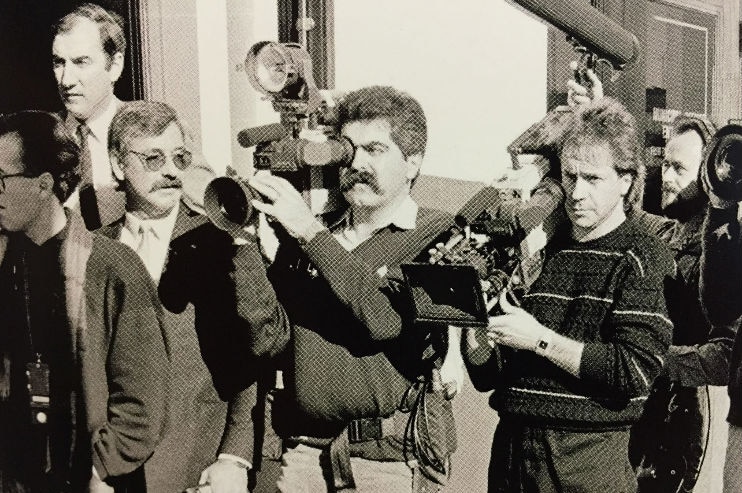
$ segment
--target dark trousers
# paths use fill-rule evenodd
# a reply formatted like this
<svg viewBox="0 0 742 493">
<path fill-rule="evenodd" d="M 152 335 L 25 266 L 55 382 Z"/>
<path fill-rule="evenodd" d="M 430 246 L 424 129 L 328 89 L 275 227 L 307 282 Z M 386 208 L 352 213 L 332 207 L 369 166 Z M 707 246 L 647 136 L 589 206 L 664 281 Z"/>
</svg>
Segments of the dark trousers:
<svg viewBox="0 0 742 493">
<path fill-rule="evenodd" d="M 628 459 L 629 430 L 594 432 L 569 431 L 530 426 L 515 418 L 504 417 L 500 420 L 494 436 L 489 473 L 489 492 L 502 493 L 635 493 L 637 488 L 636 478 Z"/>
</svg>

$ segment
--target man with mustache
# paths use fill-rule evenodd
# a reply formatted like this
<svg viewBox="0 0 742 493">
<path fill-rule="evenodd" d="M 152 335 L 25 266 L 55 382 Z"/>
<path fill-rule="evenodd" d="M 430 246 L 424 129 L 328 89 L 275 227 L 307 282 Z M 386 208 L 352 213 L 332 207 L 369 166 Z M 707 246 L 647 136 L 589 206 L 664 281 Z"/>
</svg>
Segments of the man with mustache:
<svg viewBox="0 0 742 493">
<path fill-rule="evenodd" d="M 701 118 L 681 115 L 674 122 L 666 145 L 662 169 L 662 206 L 664 216 L 673 221 L 673 227 L 661 234 L 673 252 L 677 268 L 673 281 L 667 285 L 666 298 L 670 317 L 674 324 L 673 340 L 661 374 L 654 384 L 652 394 L 646 405 L 644 414 L 632 432 L 632 455 L 642 474 L 641 491 L 674 490 L 681 484 L 684 490 L 692 491 L 703 465 L 713 462 L 704 444 L 708 426 L 705 422 L 717 423 L 707 414 L 718 406 L 724 407 L 725 393 L 705 386 L 723 386 L 728 382 L 729 363 L 734 337 L 734 328 L 726 325 L 712 326 L 705 317 L 699 297 L 700 259 L 702 251 L 702 226 L 709 201 L 698 180 L 704 149 L 715 130 L 712 124 Z M 712 402 L 711 410 L 706 408 L 709 398 Z M 675 412 L 668 413 L 671 402 Z"/>
<path fill-rule="evenodd" d="M 71 207 L 78 207 L 88 229 L 93 230 L 108 224 L 123 214 L 125 197 L 119 189 L 109 159 L 107 142 L 109 127 L 115 113 L 122 103 L 114 94 L 114 85 L 121 75 L 124 66 L 127 43 L 124 31 L 124 21 L 119 15 L 93 3 L 83 3 L 64 16 L 53 26 L 54 38 L 52 46 L 53 70 L 61 100 L 65 108 L 63 117 L 71 134 L 75 137 L 81 148 L 81 183 L 78 190 L 66 204 Z M 189 206 L 198 209 L 202 201 L 203 189 L 213 175 L 209 166 L 197 158 L 184 177 L 186 197 Z"/>
<path fill-rule="evenodd" d="M 372 86 L 350 92 L 339 102 L 337 130 L 356 147 L 351 167 L 341 171 L 341 188 L 349 207 L 333 217 L 315 218 L 299 191 L 284 178 L 257 174 L 248 182 L 263 197 L 252 205 L 278 222 L 281 244 L 268 274 L 292 325 L 292 340 L 288 346 L 284 374 L 284 390 L 276 396 L 273 409 L 274 427 L 285 443 L 278 489 L 282 492 L 332 492 L 354 487 L 363 492 L 438 491 L 402 449 L 409 412 L 402 403 L 411 382 L 427 372 L 440 352 L 428 354 L 425 362 L 426 337 L 437 340 L 442 331 L 412 324 L 408 301 L 401 291 L 399 265 L 416 257 L 439 233 L 447 230 L 452 220 L 443 213 L 418 207 L 409 192 L 420 171 L 427 138 L 426 118 L 419 103 L 410 96 L 391 87 Z M 440 410 L 442 416 L 450 415 L 450 402 L 445 402 Z M 454 354 L 459 355 L 457 339 L 450 339 Z M 442 420 L 438 426 L 453 425 Z"/>
<path fill-rule="evenodd" d="M 467 333 L 465 357 L 474 385 L 482 391 L 495 389 L 489 402 L 501 417 L 494 435 L 489 474 L 489 491 L 510 493 L 566 491 L 597 492 L 635 492 L 636 479 L 628 458 L 629 428 L 639 417 L 653 380 L 659 374 L 672 334 L 672 324 L 667 316 L 663 292 L 664 284 L 672 272 L 672 259 L 666 246 L 628 215 L 641 201 L 643 166 L 640 158 L 634 119 L 620 104 L 607 98 L 578 107 L 565 119 L 557 145 L 569 225 L 547 245 L 542 271 L 522 300 L 522 307 L 514 307 L 504 295 L 500 301 L 501 315 L 491 317 L 488 330 Z"/>
<path fill-rule="evenodd" d="M 164 308 L 165 328 L 172 350 L 171 390 L 169 400 L 169 430 L 145 467 L 148 492 L 178 492 L 202 482 L 209 482 L 214 493 L 241 493 L 247 491 L 247 472 L 253 457 L 252 422 L 250 412 L 256 401 L 255 370 L 249 357 L 251 344 L 245 324 L 253 324 L 258 332 L 281 326 L 274 294 L 266 277 L 259 251 L 252 243 L 236 248 L 232 238 L 183 204 L 182 179 L 192 162 L 192 151 L 187 147 L 183 129 L 173 109 L 161 102 L 137 101 L 123 104 L 112 120 L 108 142 L 112 167 L 126 194 L 126 214 L 101 232 L 125 243 L 138 253 L 154 281 L 159 284 L 159 295 Z M 252 305 L 244 319 L 238 319 L 230 282 L 235 278 L 245 281 L 242 293 Z"/>
</svg>

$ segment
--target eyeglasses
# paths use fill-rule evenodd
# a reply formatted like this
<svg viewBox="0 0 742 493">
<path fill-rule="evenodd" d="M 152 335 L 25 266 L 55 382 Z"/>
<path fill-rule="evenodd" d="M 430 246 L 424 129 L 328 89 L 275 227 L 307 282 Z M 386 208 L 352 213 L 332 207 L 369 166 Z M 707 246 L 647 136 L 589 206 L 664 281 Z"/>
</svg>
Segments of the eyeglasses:
<svg viewBox="0 0 742 493">
<path fill-rule="evenodd" d="M 30 175 L 27 173 L 16 173 L 14 174 L 0 174 L 0 192 L 5 192 L 6 188 L 6 184 L 5 181 L 6 179 L 18 177 L 32 178 L 35 176 Z"/>
<path fill-rule="evenodd" d="M 158 171 L 165 166 L 167 157 L 163 151 L 159 149 L 155 149 L 147 153 L 142 153 L 131 150 L 126 151 L 138 157 L 145 168 L 150 171 Z M 186 150 L 178 150 L 170 156 L 177 169 L 183 170 L 190 166 L 193 160 L 191 152 Z"/>
</svg>

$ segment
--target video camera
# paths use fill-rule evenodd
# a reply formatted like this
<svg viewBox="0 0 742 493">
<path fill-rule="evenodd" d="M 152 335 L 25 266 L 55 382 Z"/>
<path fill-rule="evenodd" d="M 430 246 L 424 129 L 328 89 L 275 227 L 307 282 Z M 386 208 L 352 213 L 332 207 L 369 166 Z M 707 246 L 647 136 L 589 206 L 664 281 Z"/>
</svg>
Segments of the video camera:
<svg viewBox="0 0 742 493">
<path fill-rule="evenodd" d="M 434 322 L 473 327 L 487 326 L 489 314 L 504 290 L 515 304 L 538 276 L 543 262 L 543 249 L 566 220 L 562 206 L 564 194 L 559 183 L 546 175 L 553 165 L 547 157 L 539 157 L 533 167 L 537 174 L 537 183 L 522 187 L 511 184 L 485 187 L 468 201 L 455 216 L 454 225 L 440 236 L 432 247 L 417 258 L 428 257 L 428 261 L 401 265 L 408 293 L 411 298 L 415 322 Z"/>
<path fill-rule="evenodd" d="M 523 165 L 523 156 L 538 156 L 533 165 L 537 178 L 526 183 L 513 182 L 486 187 L 473 197 L 458 213 L 450 230 L 443 233 L 429 251 L 423 253 L 416 259 L 421 261 L 401 266 L 408 293 L 412 303 L 415 321 L 437 322 L 463 326 L 487 326 L 489 314 L 504 291 L 515 304 L 539 275 L 543 260 L 544 248 L 566 221 L 562 206 L 565 194 L 557 180 L 561 174 L 556 138 L 560 129 L 570 119 L 571 107 L 558 107 L 530 127 L 507 147 L 512 160 L 512 173 L 522 177 L 529 167 Z M 584 0 L 509 0 L 514 4 L 566 33 L 567 38 L 581 58 L 575 77 L 582 82 L 581 72 L 602 62 L 617 71 L 638 58 L 640 45 L 636 37 Z"/>
<path fill-rule="evenodd" d="M 701 168 L 701 181 L 708 192 L 713 193 L 721 199 L 732 202 L 742 202 L 742 125 L 735 123 L 730 123 L 720 129 L 711 139 L 706 148 Z"/>
<path fill-rule="evenodd" d="M 311 192 L 316 182 L 331 187 L 339 182 L 339 168 L 351 164 L 355 149 L 349 139 L 333 134 L 334 123 L 332 111 L 314 82 L 310 55 L 298 44 L 263 41 L 253 45 L 247 53 L 245 68 L 249 81 L 254 88 L 272 101 L 273 107 L 280 115 L 281 122 L 242 130 L 238 135 L 238 142 L 245 148 L 255 147 L 253 162 L 255 171 L 264 170 L 284 177 L 305 194 L 305 198 L 315 212 L 319 213 L 324 205 L 312 204 Z M 204 204 L 208 217 L 217 227 L 230 232 L 241 229 L 253 220 L 252 199 L 257 198 L 245 180 L 234 175 L 214 179 L 206 188 Z"/>
</svg>

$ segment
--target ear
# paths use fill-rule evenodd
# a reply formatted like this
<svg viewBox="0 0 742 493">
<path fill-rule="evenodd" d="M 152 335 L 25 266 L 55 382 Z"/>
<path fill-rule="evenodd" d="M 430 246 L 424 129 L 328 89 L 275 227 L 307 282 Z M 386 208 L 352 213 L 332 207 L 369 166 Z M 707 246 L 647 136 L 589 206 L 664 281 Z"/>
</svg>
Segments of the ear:
<svg viewBox="0 0 742 493">
<path fill-rule="evenodd" d="M 45 172 L 40 175 L 38 184 L 40 189 L 42 193 L 47 194 L 53 194 L 53 190 L 55 181 L 51 174 L 49 172 Z"/>
<path fill-rule="evenodd" d="M 414 180 L 419 174 L 423 158 L 422 154 L 418 153 L 410 156 L 406 158 L 407 171 L 406 176 L 409 181 Z"/>
<path fill-rule="evenodd" d="M 119 182 L 123 182 L 125 179 L 122 163 L 120 161 L 117 153 L 112 150 L 109 154 L 109 158 L 112 170 L 115 177 Z"/>
<path fill-rule="evenodd" d="M 635 178 L 631 173 L 623 173 L 619 175 L 619 184 L 622 198 L 627 196 Z"/>
<path fill-rule="evenodd" d="M 124 63 L 124 57 L 123 53 L 117 52 L 111 58 L 111 62 L 109 70 L 108 69 L 110 81 L 113 85 L 120 77 L 123 69 Z"/>
</svg>

